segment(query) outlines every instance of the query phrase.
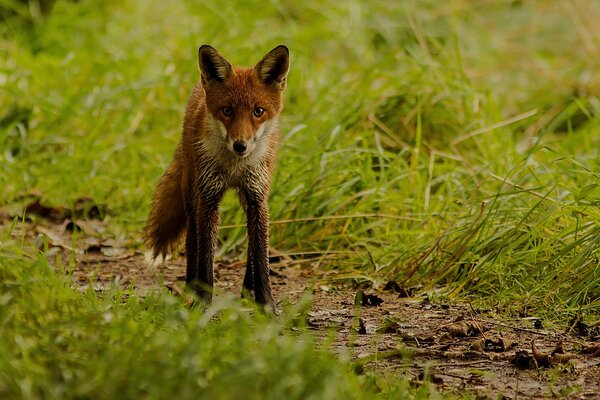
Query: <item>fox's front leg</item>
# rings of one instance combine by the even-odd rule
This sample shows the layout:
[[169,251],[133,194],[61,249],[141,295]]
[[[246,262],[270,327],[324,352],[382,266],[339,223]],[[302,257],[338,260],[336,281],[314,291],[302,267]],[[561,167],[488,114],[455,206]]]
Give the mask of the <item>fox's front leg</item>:
[[268,195],[264,194],[258,195],[246,192],[242,197],[245,202],[244,208],[247,216],[248,242],[248,257],[247,268],[244,283],[244,291],[254,291],[255,301],[259,304],[267,305],[274,310],[274,301],[272,295],[269,276],[269,257],[268,253],[269,239],[269,219],[267,199]]
[[[252,247],[248,245],[248,250],[246,268],[245,274],[243,282],[242,293],[242,298],[249,298],[254,299],[254,271],[253,256]],[[244,190],[238,190],[238,195],[240,202],[248,221],[248,215],[247,198]]]
[[220,218],[219,209],[219,205],[223,192],[219,191],[208,194],[200,195],[198,200],[195,214],[188,227],[188,238],[186,241],[187,260],[188,264],[186,278],[186,284],[205,302],[209,304],[212,300],[213,286],[214,282],[213,265],[214,254],[217,243]]

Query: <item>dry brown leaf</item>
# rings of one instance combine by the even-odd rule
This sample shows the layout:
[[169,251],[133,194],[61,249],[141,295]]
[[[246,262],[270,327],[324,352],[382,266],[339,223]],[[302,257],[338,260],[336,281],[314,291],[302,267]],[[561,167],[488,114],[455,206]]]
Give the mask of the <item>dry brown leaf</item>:
[[484,350],[486,339],[484,338],[480,338],[471,344],[470,348],[472,351],[483,352]]
[[448,343],[453,341],[452,337],[449,333],[445,332],[438,338],[438,343],[443,344]]
[[43,235],[48,239],[51,246],[64,248],[65,249],[79,254],[82,252],[74,248],[70,245],[71,241],[69,238],[69,243],[67,243],[67,239],[63,238],[60,232],[38,225],[35,227],[35,231]]
[[67,224],[65,225],[65,229],[72,231],[75,229],[79,229],[79,230],[84,232],[89,235],[95,235],[102,234],[106,229],[106,225],[103,221],[95,220],[77,220],[73,221],[69,220]]
[[164,285],[171,293],[177,296],[183,297],[185,293],[184,293],[183,289],[171,282],[165,282]]
[[539,367],[549,367],[550,365],[550,359],[549,355],[545,354],[538,349],[535,344],[535,340],[532,340],[531,344],[533,357],[535,361]]
[[551,365],[554,365],[566,363],[570,361],[574,356],[573,354],[565,353],[557,353],[550,356],[549,360]]
[[516,346],[517,344],[503,337],[495,337],[493,338],[485,340],[484,349],[486,351],[500,352],[504,352]]
[[463,321],[465,320],[452,324],[447,327],[447,330],[451,337],[461,337],[474,336],[479,334],[483,332],[482,326],[476,322],[472,321]]

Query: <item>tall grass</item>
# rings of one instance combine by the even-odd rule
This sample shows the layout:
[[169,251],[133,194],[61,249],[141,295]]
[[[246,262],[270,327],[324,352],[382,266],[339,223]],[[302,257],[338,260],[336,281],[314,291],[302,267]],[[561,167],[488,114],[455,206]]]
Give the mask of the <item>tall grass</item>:
[[[211,43],[235,63],[250,65],[277,43],[286,43],[292,50],[292,70],[283,121],[283,137],[271,200],[272,246],[291,252],[312,251],[327,255],[321,264],[340,270],[341,276],[380,282],[392,278],[411,284],[445,284],[450,296],[472,296],[506,304],[525,303],[552,309],[597,311],[600,304],[598,246],[600,188],[598,93],[599,6],[592,2],[421,2],[253,2],[220,4],[208,2],[86,2],[58,2],[49,17],[25,28],[13,22],[2,25],[0,84],[1,172],[2,204],[12,204],[29,191],[42,191],[45,201],[68,206],[84,195],[108,206],[107,220],[138,244],[154,184],[170,158],[179,136],[183,106],[198,74],[195,57],[198,44]],[[223,229],[221,253],[242,254],[244,229]],[[226,225],[241,224],[244,218],[233,196],[226,198],[223,219]]]

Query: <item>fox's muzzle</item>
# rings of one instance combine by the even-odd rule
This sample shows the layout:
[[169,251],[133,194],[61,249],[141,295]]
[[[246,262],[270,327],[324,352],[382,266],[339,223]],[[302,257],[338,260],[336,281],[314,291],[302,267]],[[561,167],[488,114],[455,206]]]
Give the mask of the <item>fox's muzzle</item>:
[[256,145],[255,143],[255,139],[243,140],[238,139],[234,140],[230,139],[227,142],[227,146],[230,151],[238,156],[243,157],[241,158],[248,156],[254,149]]

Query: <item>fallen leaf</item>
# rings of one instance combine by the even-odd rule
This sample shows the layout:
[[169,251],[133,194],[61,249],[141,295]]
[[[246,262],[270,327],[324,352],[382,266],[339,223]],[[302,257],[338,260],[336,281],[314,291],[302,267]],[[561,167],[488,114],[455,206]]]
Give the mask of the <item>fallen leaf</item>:
[[550,364],[553,365],[561,364],[569,362],[574,356],[573,354],[565,353],[557,353],[550,356]]
[[470,348],[472,351],[483,352],[484,350],[486,339],[484,338],[482,338],[477,340],[471,344]]
[[451,337],[463,337],[474,336],[479,334],[483,332],[483,327],[478,323],[474,321],[459,321],[461,322],[454,323],[450,325],[446,328],[447,331]]
[[89,235],[96,235],[104,233],[106,229],[106,225],[103,221],[93,220],[78,220],[74,221],[70,221],[66,224],[65,229],[68,230],[73,231],[73,229],[77,229],[84,232]]
[[516,346],[517,344],[503,337],[496,337],[489,339],[485,339],[484,348],[485,351],[500,352],[504,352]]
[[532,350],[533,358],[538,366],[539,367],[549,367],[550,365],[550,359],[549,355],[545,354],[538,349],[535,344],[535,340],[532,340],[531,344]]
[[452,342],[453,338],[452,337],[449,333],[445,332],[438,338],[438,342],[441,344]]
[[172,294],[182,297],[184,296],[184,292],[180,287],[176,285],[171,282],[165,282],[164,285]]
[[65,250],[72,251],[78,253],[82,253],[78,250],[74,248],[70,245],[71,241],[69,238],[69,244],[66,243],[67,240],[63,238],[61,234],[49,228],[44,227],[39,225],[35,227],[35,231],[45,236],[48,240],[51,246],[64,248]]

